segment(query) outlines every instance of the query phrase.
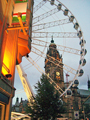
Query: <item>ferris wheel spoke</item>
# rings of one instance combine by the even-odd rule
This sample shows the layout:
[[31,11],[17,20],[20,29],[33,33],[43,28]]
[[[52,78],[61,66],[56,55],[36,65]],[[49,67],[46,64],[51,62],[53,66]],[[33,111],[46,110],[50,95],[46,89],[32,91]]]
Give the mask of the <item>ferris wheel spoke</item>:
[[42,7],[47,1],[44,1],[42,0],[38,5],[34,7],[33,12],[34,13]]
[[49,82],[52,84],[54,84],[54,89],[55,87],[56,91],[57,89],[60,94],[61,95],[64,91],[55,83],[53,79],[46,74],[39,66],[40,65],[37,65],[35,61],[30,57],[28,58],[26,57],[27,60],[33,65],[34,65],[35,68],[42,74],[43,73],[49,78]]
[[33,24],[34,24],[48,17],[49,17],[54,14],[58,12],[58,9],[56,8],[54,9],[49,11],[37,17],[33,18]]
[[51,38],[52,34],[54,38],[78,38],[77,35],[77,33],[75,32],[33,32],[32,34],[32,38],[46,38],[44,37],[48,38],[46,37]]
[[[79,55],[80,55],[80,50],[72,48],[69,47],[56,44],[57,48],[57,50],[65,52],[74,54]],[[43,40],[33,39],[32,41],[32,45],[36,45],[44,47],[46,46],[47,47],[51,44],[49,42],[41,41]],[[54,49],[53,47],[52,49]]]
[[34,32],[35,31],[44,29],[57,26],[65,24],[70,23],[69,19],[67,18],[68,19],[64,19],[50,22],[36,25],[34,25],[32,31]]
[[[65,70],[75,75],[76,74],[76,70],[65,64],[60,61],[59,61],[53,57],[52,57],[48,55],[47,56],[48,61],[52,62],[53,64],[58,65],[61,69],[62,67],[59,65],[60,63],[63,64],[63,67]],[[32,52],[44,58],[46,57],[46,54],[38,49],[32,46]]]

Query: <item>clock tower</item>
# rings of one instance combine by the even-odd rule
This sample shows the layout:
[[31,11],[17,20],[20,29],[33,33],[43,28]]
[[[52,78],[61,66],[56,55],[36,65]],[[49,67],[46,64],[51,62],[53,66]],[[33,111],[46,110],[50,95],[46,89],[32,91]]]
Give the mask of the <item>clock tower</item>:
[[47,50],[45,61],[45,71],[47,75],[48,73],[48,76],[52,78],[64,91],[64,83],[63,70],[62,55],[60,55],[57,49],[57,47],[55,43],[54,44],[53,36],[51,42],[49,46],[49,50]]

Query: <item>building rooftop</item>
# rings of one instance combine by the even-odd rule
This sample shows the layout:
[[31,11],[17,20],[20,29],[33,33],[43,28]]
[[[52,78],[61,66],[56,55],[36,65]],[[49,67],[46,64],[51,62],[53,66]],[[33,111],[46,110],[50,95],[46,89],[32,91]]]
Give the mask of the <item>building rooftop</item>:
[[81,89],[77,89],[77,92],[83,97],[88,97],[90,95],[90,91],[88,90]]

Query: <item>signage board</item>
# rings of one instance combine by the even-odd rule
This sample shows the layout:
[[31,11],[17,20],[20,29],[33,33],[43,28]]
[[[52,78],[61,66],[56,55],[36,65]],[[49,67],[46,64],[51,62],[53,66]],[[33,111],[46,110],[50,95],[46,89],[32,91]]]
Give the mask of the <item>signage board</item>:
[[19,14],[20,12],[22,17],[21,17],[23,24],[26,20],[26,16],[27,6],[27,0],[16,0],[14,8],[13,16],[12,21],[12,25],[20,24],[19,23],[18,16],[18,12]]
[[75,119],[79,119],[79,111],[74,111],[74,117]]

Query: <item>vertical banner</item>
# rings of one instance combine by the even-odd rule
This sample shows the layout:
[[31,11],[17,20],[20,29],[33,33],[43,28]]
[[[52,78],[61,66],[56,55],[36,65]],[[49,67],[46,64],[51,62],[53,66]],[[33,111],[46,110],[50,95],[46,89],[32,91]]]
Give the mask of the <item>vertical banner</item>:
[[75,119],[79,119],[79,111],[74,111],[74,117]]
[[19,24],[18,15],[18,13],[21,13],[22,18],[21,16],[22,19],[22,22],[25,23],[26,22],[26,18],[27,4],[28,0],[16,0],[14,8],[13,18],[12,21],[12,25],[16,25]]

